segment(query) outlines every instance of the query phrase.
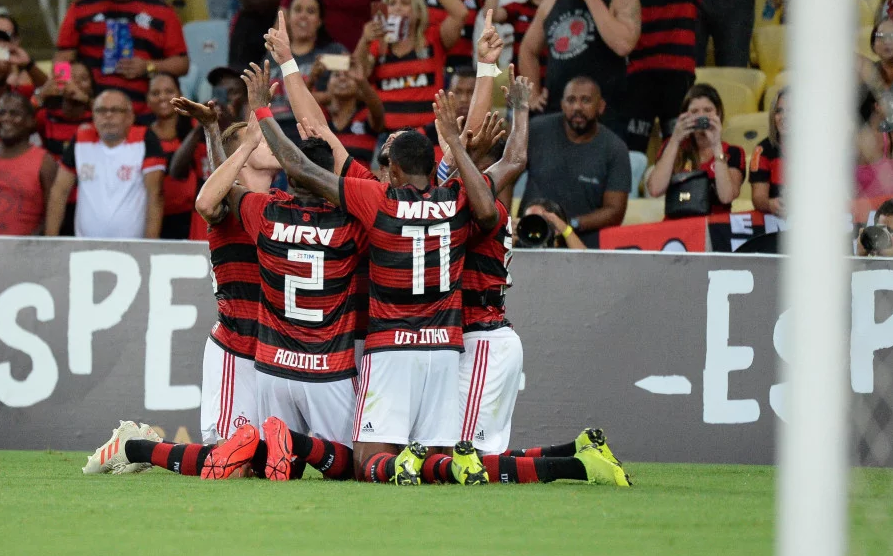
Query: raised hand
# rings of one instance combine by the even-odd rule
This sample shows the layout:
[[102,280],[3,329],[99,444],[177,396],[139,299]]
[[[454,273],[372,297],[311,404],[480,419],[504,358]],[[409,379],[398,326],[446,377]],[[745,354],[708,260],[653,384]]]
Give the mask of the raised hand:
[[380,18],[375,18],[365,24],[363,28],[362,38],[367,44],[380,39],[385,36],[386,30]]
[[476,162],[484,158],[489,151],[502,137],[506,135],[505,124],[505,119],[501,118],[498,112],[488,112],[485,116],[481,126],[476,134],[471,130],[467,130],[465,134],[467,139],[466,148],[472,159]]
[[484,29],[477,42],[477,59],[478,63],[483,63],[496,64],[498,61],[503,49],[504,43],[492,23],[493,9],[487,11]]
[[297,124],[299,133],[302,140],[306,140],[310,138],[318,138],[322,139],[320,132],[316,125],[310,122],[308,118],[305,117]]
[[530,110],[533,112],[541,112],[545,110],[548,104],[548,100],[549,92],[547,88],[543,87],[538,95],[532,95],[532,98],[530,100]]
[[182,96],[174,98],[170,101],[177,113],[183,116],[193,118],[201,124],[206,127],[218,121],[218,112],[215,108],[215,103],[212,99],[205,104],[196,103]]
[[31,61],[31,57],[24,49],[17,45],[13,44],[9,46],[9,63],[13,64],[20,67],[26,66]]
[[271,54],[275,62],[281,65],[293,57],[290,47],[290,42],[287,31],[284,13],[281,9],[278,13],[277,20],[275,27],[268,29],[268,33],[264,35],[265,43],[265,47]]
[[442,89],[435,95],[435,102],[432,107],[436,117],[435,123],[438,133],[443,137],[445,142],[451,145],[455,142],[460,141],[460,124],[457,120],[455,95],[452,93],[445,93]]
[[246,83],[248,95],[249,106],[252,111],[262,107],[268,106],[278,84],[277,82],[270,86],[269,60],[265,60],[263,69],[253,62],[250,65],[250,69],[245,69],[241,79]]
[[247,149],[252,150],[256,148],[260,144],[263,139],[263,134],[256,116],[253,111],[252,111],[249,117],[248,125],[244,134],[242,143]]
[[504,94],[507,106],[508,108],[530,109],[530,98],[532,94],[533,85],[527,77],[523,76],[515,76],[514,65],[510,63],[509,70],[510,79],[508,87],[502,85],[502,90]]

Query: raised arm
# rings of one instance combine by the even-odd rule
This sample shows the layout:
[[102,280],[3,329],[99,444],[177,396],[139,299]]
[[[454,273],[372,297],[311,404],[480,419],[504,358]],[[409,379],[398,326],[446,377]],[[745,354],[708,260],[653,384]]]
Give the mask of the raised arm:
[[491,230],[497,225],[499,217],[493,194],[486,180],[480,172],[462,144],[459,127],[456,119],[455,98],[452,92],[448,95],[441,90],[436,96],[436,101],[433,106],[436,117],[435,123],[439,133],[443,136],[455,158],[459,173],[465,187],[474,220],[482,230],[487,231]]
[[503,87],[507,105],[512,109],[512,128],[506,143],[506,147],[502,158],[486,171],[494,181],[497,192],[497,196],[506,206],[510,206],[513,193],[513,185],[526,167],[529,130],[529,101],[532,89],[532,83],[524,76],[519,76],[510,82],[510,87]]
[[[176,112],[181,115],[193,118],[199,122],[204,130],[210,166],[212,171],[218,168],[226,158],[222,143],[221,131],[219,127],[219,113],[214,101],[209,101],[205,104],[196,103],[184,97],[179,97],[170,100]],[[180,153],[180,148],[174,156],[175,159]],[[174,166],[173,158],[170,166]],[[197,136],[194,140],[197,146]],[[194,147],[189,151],[194,152]]]
[[447,13],[447,18],[441,23],[440,30],[440,38],[444,48],[449,49],[453,47],[460,38],[469,11],[462,0],[440,0],[440,3]]
[[555,0],[543,0],[537,9],[535,16],[526,33],[519,49],[519,72],[530,80],[534,88],[531,100],[531,110],[540,111],[544,109],[547,103],[549,91],[541,87],[540,83],[541,77],[541,68],[539,57],[546,44],[544,25],[545,20],[555,5]]
[[251,69],[246,69],[242,79],[247,84],[249,107],[258,119],[261,131],[269,147],[288,176],[316,194],[325,198],[337,206],[340,206],[340,194],[339,179],[336,175],[321,168],[309,160],[285,135],[267,107],[271,97],[269,87],[269,62],[265,61],[264,70],[252,62]]
[[610,8],[606,6],[604,0],[585,0],[600,35],[609,48],[621,57],[626,57],[634,50],[641,33],[641,6],[639,0],[612,0]]

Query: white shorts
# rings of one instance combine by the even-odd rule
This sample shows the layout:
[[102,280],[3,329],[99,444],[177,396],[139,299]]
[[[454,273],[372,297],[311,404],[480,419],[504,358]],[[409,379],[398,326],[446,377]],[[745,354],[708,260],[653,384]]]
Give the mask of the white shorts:
[[461,425],[458,412],[458,380],[459,352],[447,350],[401,350],[376,352],[364,356],[361,367],[356,417],[354,422],[353,437],[355,442],[371,442],[403,445],[416,441],[426,446],[452,446],[458,441]]
[[208,337],[204,351],[201,405],[201,425],[202,441],[207,444],[213,444],[231,437],[239,426],[250,423],[258,427],[255,387],[255,376],[254,361],[237,356],[224,350]]
[[355,378],[346,379],[330,382],[308,382],[291,380],[256,371],[258,416],[260,423],[272,416],[279,418],[293,431],[306,434],[352,447],[351,439],[356,401],[356,391],[357,383]]
[[500,454],[508,448],[511,429],[511,422],[522,376],[523,351],[520,339],[512,328],[504,327],[491,331],[471,332],[463,335],[465,350],[460,360],[459,393],[462,421],[461,440],[472,440],[475,448],[485,454]]

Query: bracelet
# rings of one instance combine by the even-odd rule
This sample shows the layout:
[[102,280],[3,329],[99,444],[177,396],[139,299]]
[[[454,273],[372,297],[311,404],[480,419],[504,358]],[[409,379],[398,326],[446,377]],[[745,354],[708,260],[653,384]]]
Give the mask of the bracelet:
[[477,77],[497,77],[502,73],[496,64],[484,63],[478,63],[477,68]]
[[571,225],[567,225],[563,232],[561,234],[564,239],[567,239],[573,232],[574,231],[572,226]]
[[292,58],[280,65],[280,69],[282,70],[283,74],[283,78],[288,76],[294,73],[300,73],[299,68],[294,58]]
[[271,109],[268,107],[262,107],[254,110],[255,115],[258,121],[260,121],[266,118],[272,118],[273,116]]

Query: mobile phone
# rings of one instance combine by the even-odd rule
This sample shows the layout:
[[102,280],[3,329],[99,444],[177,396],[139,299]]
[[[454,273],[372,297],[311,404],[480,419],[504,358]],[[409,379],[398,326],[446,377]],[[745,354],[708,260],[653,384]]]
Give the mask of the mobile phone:
[[385,28],[386,32],[385,38],[388,43],[395,43],[404,40],[409,37],[409,19],[406,17],[392,15],[387,17]]
[[327,70],[332,71],[345,71],[349,69],[351,60],[350,56],[345,54],[324,54],[320,56],[320,61]]
[[53,78],[61,85],[63,85],[71,80],[71,63],[67,61],[62,61],[53,63]]

